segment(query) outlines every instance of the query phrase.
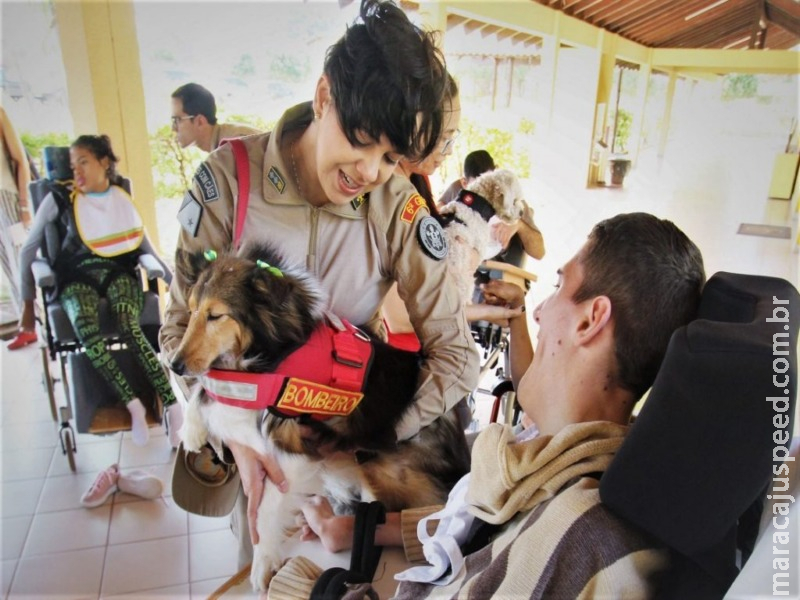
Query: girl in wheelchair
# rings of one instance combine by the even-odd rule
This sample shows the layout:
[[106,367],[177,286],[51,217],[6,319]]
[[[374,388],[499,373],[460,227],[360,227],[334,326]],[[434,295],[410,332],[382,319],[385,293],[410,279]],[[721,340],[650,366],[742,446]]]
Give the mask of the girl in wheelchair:
[[116,172],[117,157],[114,153],[108,136],[82,135],[73,142],[69,151],[74,180],[66,186],[54,186],[37,209],[31,230],[20,255],[21,293],[24,303],[19,335],[8,346],[12,351],[36,341],[34,308],[35,286],[32,265],[37,252],[44,242],[46,225],[56,223],[59,229],[61,245],[54,263],[58,284],[53,293],[60,301],[92,365],[116,392],[131,414],[131,430],[133,442],[138,445],[145,445],[149,436],[145,407],[108,348],[101,332],[98,308],[101,298],[106,298],[123,338],[147,374],[163,404],[169,424],[170,444],[177,446],[182,417],[181,409],[153,348],[142,332],[139,319],[143,306],[143,290],[134,270],[138,255],[149,252],[161,263],[167,283],[171,280],[171,272],[155,252],[145,233],[142,220],[127,192],[120,185],[123,179]]

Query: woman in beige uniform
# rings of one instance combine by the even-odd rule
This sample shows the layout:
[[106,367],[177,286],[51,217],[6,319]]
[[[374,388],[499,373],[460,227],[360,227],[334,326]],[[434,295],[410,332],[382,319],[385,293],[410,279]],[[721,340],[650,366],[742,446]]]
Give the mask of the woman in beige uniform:
[[[431,153],[442,134],[444,94],[448,76],[432,35],[415,27],[395,4],[378,0],[362,0],[360,18],[329,51],[312,101],[288,109],[271,133],[244,139],[250,166],[249,206],[241,242],[270,241],[288,260],[304,265],[321,280],[334,314],[382,333],[378,307],[395,280],[422,343],[423,364],[415,404],[397,430],[398,439],[407,439],[449,410],[477,384],[478,361],[463,309],[444,262],[448,250],[441,230],[407,179],[392,176],[401,157],[423,157]],[[178,251],[231,248],[238,183],[234,155],[226,145],[211,154],[199,168],[178,215],[182,225]],[[237,443],[231,445],[246,496],[250,535],[255,536],[255,516],[267,476],[285,491],[290,486],[271,457],[258,455]],[[194,477],[184,477],[187,462],[178,457],[172,490],[177,503],[192,512],[220,515],[231,509],[231,494],[222,486],[202,488]],[[173,281],[160,341],[167,361],[177,347],[188,321],[185,284],[178,274]],[[251,557],[245,551],[238,559],[242,567]],[[240,523],[241,534],[248,530]]]

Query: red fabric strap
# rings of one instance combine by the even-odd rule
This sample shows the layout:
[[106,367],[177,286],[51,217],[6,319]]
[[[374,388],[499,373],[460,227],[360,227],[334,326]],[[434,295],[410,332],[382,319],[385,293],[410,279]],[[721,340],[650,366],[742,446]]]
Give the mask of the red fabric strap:
[[248,154],[243,142],[238,138],[228,138],[220,141],[220,147],[224,144],[229,144],[234,155],[236,167],[238,187],[238,193],[235,228],[233,240],[233,247],[238,250],[240,245],[249,202],[250,176],[249,161]]

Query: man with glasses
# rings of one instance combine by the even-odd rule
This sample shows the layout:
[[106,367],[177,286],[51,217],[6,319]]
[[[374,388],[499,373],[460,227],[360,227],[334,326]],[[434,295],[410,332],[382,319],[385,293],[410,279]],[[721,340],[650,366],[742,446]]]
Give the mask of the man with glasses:
[[193,145],[206,152],[210,152],[217,148],[222,139],[262,133],[257,129],[241,124],[221,124],[217,122],[215,98],[211,92],[199,84],[193,83],[188,83],[176,89],[172,94],[172,110],[171,123],[179,144],[183,148]]

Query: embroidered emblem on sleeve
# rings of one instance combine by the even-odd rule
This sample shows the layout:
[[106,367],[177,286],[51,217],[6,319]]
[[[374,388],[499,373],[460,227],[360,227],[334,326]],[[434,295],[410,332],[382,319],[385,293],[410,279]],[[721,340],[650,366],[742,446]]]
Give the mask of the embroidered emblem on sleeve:
[[407,201],[401,215],[401,221],[408,223],[412,223],[417,213],[421,208],[426,207],[425,200],[418,194],[413,194]]
[[219,199],[220,197],[218,186],[214,176],[211,170],[206,163],[202,163],[193,177],[200,187],[203,198],[203,202],[208,203]]
[[417,232],[418,240],[424,252],[431,257],[437,260],[441,260],[447,256],[448,250],[448,244],[443,230],[439,222],[434,217],[426,216],[420,220]]
[[268,178],[270,182],[277,191],[282,194],[286,187],[286,184],[284,179],[276,167],[272,166],[268,173]]
[[190,190],[187,190],[180,208],[178,212],[178,220],[185,231],[193,237],[196,237],[203,211],[203,206],[194,196]]

